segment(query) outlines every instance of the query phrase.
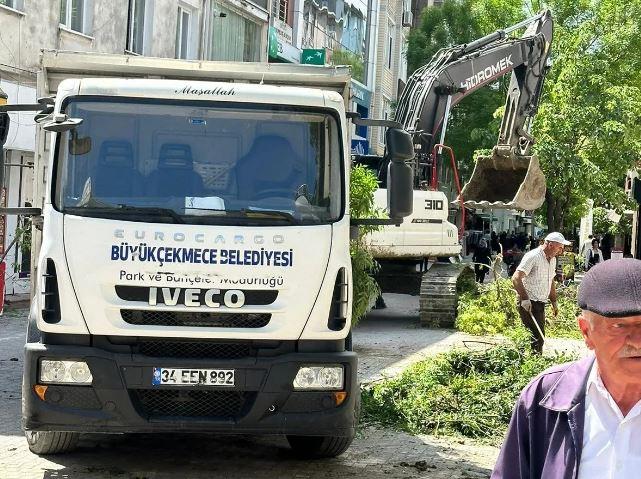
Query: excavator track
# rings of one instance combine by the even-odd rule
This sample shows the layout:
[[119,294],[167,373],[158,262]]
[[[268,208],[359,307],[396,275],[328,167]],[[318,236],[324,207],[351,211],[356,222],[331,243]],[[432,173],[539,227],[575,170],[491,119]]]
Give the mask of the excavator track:
[[435,262],[422,276],[420,288],[419,306],[421,326],[433,328],[453,328],[456,320],[458,303],[457,282],[465,275],[474,275],[470,264],[458,263]]

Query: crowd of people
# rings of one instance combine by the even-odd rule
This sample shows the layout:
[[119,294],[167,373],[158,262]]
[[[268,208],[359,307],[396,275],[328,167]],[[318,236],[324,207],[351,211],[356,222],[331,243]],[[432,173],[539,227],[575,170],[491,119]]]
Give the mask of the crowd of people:
[[[469,245],[469,249],[473,252],[472,260],[475,264],[475,271],[476,281],[480,283],[484,282],[491,266],[492,260],[497,254],[501,253],[509,277],[513,276],[525,253],[535,249],[543,243],[543,239],[537,239],[528,234],[502,231],[501,233],[491,232],[488,239],[486,234],[475,244]],[[597,264],[611,258],[612,235],[606,234],[601,238],[595,235],[589,235],[588,239],[579,247],[578,254],[581,260],[577,266],[582,270],[587,271]]]

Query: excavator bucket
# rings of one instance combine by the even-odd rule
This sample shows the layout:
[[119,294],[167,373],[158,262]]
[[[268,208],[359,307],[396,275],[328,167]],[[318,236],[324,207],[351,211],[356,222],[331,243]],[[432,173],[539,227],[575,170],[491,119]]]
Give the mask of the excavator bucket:
[[464,185],[461,194],[466,207],[484,209],[501,209],[534,210],[540,207],[544,202],[546,190],[546,181],[536,156],[526,156],[514,155],[504,156],[493,153],[493,156],[484,156],[478,158],[470,181]]

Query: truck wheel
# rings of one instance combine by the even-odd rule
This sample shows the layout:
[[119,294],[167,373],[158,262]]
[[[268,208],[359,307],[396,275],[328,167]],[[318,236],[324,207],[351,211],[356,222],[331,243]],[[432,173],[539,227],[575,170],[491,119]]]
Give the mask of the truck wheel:
[[31,452],[44,455],[49,454],[56,454],[70,452],[76,448],[78,441],[79,434],[72,432],[46,431],[26,431],[25,435]]
[[298,456],[305,458],[328,458],[338,456],[347,450],[353,440],[354,435],[345,437],[327,436],[287,436],[287,439],[294,453]]

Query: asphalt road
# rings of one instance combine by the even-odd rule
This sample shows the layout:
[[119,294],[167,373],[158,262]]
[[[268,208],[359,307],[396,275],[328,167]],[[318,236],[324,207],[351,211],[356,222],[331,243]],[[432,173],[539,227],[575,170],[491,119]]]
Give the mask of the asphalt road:
[[[20,390],[26,309],[14,309],[0,318],[0,479],[30,478],[139,478],[276,478],[398,478],[419,477],[435,479],[488,478],[497,453],[496,448],[468,441],[409,435],[400,432],[362,426],[350,450],[340,457],[328,460],[304,461],[293,458],[283,437],[261,437],[163,434],[159,435],[143,435],[83,436],[79,451],[65,455],[40,457],[29,452],[20,427]],[[409,296],[389,295],[386,299],[390,308],[374,312],[356,328],[354,336],[355,349],[360,353],[360,380],[367,382],[395,374],[409,363],[471,339],[454,331],[421,329],[418,325],[417,300]]]

